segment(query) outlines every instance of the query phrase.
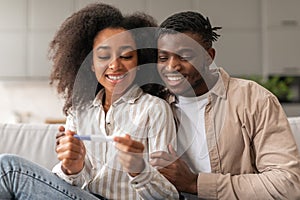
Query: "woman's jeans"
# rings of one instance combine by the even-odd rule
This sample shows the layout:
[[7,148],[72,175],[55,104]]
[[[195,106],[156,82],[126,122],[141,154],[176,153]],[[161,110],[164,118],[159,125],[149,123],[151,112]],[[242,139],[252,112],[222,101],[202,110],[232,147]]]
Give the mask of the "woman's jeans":
[[14,155],[2,154],[0,157],[0,199],[29,199],[27,200],[48,199],[62,200],[71,199],[95,200],[99,198],[86,191],[81,189],[80,187],[73,186],[69,184],[54,174],[52,172],[29,161]]

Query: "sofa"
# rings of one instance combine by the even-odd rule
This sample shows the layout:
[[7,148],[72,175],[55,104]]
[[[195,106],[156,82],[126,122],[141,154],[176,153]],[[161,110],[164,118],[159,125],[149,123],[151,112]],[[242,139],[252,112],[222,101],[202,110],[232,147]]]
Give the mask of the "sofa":
[[288,118],[290,125],[296,141],[298,148],[299,152],[300,150],[300,117],[292,117]]
[[[0,153],[10,153],[17,154],[41,165],[49,169],[51,169],[58,161],[55,151],[55,136],[58,131],[59,124],[0,124]],[[300,149],[300,117],[290,117],[288,119],[299,149]]]
[[56,156],[55,149],[55,137],[58,131],[59,124],[22,124],[18,123],[14,124],[0,124],[0,153],[10,153],[19,155],[39,164],[51,170],[55,164],[59,162]]

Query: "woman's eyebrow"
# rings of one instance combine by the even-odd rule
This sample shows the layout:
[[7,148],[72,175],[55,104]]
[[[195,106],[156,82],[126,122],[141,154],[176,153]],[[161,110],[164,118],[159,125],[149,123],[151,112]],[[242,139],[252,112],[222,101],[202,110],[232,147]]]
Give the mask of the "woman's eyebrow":
[[99,50],[106,50],[111,48],[108,46],[99,46],[95,49],[98,51]]
[[[124,50],[130,49],[131,50],[136,50],[133,46],[129,45],[125,45],[127,46],[121,46],[119,49],[123,51]],[[109,46],[99,46],[95,49],[98,51],[99,50],[107,50],[112,48]]]
[[126,50],[128,49],[133,50],[137,50],[135,48],[130,45],[124,45],[126,46],[122,46],[118,49],[122,50]]

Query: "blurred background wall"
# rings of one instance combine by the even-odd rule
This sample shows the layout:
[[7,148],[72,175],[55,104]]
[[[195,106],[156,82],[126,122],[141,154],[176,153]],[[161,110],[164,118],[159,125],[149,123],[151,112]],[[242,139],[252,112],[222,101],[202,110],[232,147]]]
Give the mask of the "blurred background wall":
[[[294,96],[291,102],[282,102],[288,116],[300,116],[299,92],[300,62],[300,0],[294,0],[186,0],[104,0],[100,1],[114,5],[125,13],[131,13],[135,11],[143,11],[155,17],[159,23],[173,13],[186,10],[196,10],[209,17],[213,26],[222,26],[221,37],[215,45],[217,51],[216,64],[224,68],[232,75],[242,77],[260,76],[264,78],[275,76],[282,78],[291,77],[296,80],[291,87]],[[49,43],[62,21],[71,14],[89,3],[97,1],[93,0],[0,0],[0,108],[0,122],[42,122],[54,120],[58,121],[64,118],[61,110],[62,102],[53,89],[49,87],[48,77],[51,69],[51,64],[46,57]]]

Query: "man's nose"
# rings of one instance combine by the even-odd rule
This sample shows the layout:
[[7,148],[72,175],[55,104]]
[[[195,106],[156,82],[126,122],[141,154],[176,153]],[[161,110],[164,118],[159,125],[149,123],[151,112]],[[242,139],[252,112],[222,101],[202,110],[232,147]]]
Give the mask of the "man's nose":
[[177,71],[181,69],[181,64],[180,59],[176,56],[171,56],[169,59],[168,65],[167,68],[169,71]]

